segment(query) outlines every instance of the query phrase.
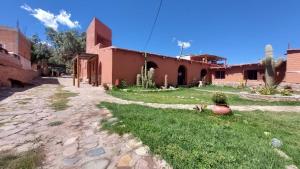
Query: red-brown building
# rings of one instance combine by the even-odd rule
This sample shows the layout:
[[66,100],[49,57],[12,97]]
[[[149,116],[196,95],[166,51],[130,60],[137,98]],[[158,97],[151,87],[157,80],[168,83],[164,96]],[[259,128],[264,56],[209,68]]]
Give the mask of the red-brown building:
[[[104,83],[114,85],[118,83],[122,80],[126,81],[130,85],[134,85],[136,81],[136,76],[140,73],[141,68],[144,64],[145,52],[119,48],[112,46],[112,33],[111,29],[99,21],[98,19],[94,18],[87,29],[86,48],[86,54],[82,54],[76,57],[74,64],[75,73],[79,79],[96,85]],[[262,65],[258,63],[252,64],[234,65],[228,66],[225,58],[213,55],[205,54],[179,58],[165,56],[151,53],[147,53],[147,60],[148,68],[151,67],[155,68],[155,83],[159,86],[163,86],[165,74],[168,76],[168,84],[174,86],[196,84],[204,78],[214,84],[225,84],[236,85],[244,81],[251,85],[263,84],[264,74],[264,69]],[[287,52],[287,59],[277,70],[277,79],[278,83],[282,82],[296,84],[300,83],[300,50],[295,50],[289,49]]]
[[30,62],[31,54],[31,44],[23,34],[17,29],[6,27],[4,26],[0,26],[0,86],[11,86],[13,82],[29,83],[34,77],[38,76],[38,72],[31,70],[31,60]]

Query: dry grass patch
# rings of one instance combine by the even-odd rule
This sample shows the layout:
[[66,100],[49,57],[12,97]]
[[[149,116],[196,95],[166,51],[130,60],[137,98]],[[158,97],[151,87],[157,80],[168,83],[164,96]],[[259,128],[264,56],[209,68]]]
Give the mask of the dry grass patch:
[[0,169],[34,169],[41,165],[42,159],[42,154],[40,149],[34,149],[36,150],[32,150],[19,154],[18,154],[7,152],[0,152]]
[[55,111],[59,111],[67,109],[70,106],[68,105],[69,99],[70,97],[74,97],[78,95],[79,94],[75,93],[61,89],[64,88],[61,86],[59,87],[58,87],[55,93],[50,99],[50,101],[51,105],[50,105]]

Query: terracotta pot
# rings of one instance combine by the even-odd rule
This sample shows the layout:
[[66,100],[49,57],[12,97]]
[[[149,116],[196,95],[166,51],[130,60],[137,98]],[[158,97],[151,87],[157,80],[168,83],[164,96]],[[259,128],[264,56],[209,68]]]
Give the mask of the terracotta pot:
[[215,114],[220,115],[226,115],[231,114],[231,110],[229,106],[225,105],[217,105],[213,106],[212,110]]

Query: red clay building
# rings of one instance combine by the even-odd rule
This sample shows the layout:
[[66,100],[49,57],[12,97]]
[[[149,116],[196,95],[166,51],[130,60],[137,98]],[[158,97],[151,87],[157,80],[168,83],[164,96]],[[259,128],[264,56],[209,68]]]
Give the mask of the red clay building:
[[[75,73],[80,80],[88,82],[95,85],[107,83],[106,84],[114,85],[123,80],[130,85],[135,85],[137,73],[139,74],[144,63],[145,52],[124,49],[112,46],[112,33],[111,29],[99,21],[98,19],[94,18],[87,29],[86,46],[86,54],[81,54],[74,59],[74,67]],[[165,56],[151,53],[147,53],[148,68],[151,67],[155,68],[155,83],[159,86],[163,86],[165,74],[168,76],[168,84],[174,86],[196,84],[205,77],[206,79],[214,84],[225,84],[236,85],[243,81],[247,81],[248,84],[252,85],[263,84],[264,68],[259,63],[227,66],[226,58],[206,54],[200,55],[194,55],[187,57],[178,58]],[[277,81],[282,82],[296,84],[300,83],[300,50],[295,50],[289,49],[287,52],[287,60],[278,68],[277,72],[278,76]],[[226,61],[221,63],[220,61]]]
[[31,60],[30,62],[31,54],[31,44],[21,32],[17,29],[10,28],[2,26],[0,26],[0,86],[11,86],[13,82],[17,82],[26,83],[30,82],[34,77],[38,76],[38,72],[31,70]]

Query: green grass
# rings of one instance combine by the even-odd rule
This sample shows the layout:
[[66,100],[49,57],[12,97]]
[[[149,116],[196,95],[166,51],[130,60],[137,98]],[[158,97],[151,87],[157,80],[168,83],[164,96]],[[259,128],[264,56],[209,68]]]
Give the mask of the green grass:
[[69,98],[72,97],[74,97],[78,95],[77,93],[73,93],[62,89],[62,86],[61,86],[59,87],[58,87],[55,93],[50,99],[50,106],[56,111],[61,111],[67,109],[69,106],[66,104],[69,102]]
[[0,169],[34,169],[39,167],[37,166],[40,166],[42,159],[41,151],[39,150],[32,150],[27,152],[19,154],[16,154],[4,152],[0,152]]
[[[129,132],[142,140],[142,142],[150,147],[151,152],[159,155],[176,169],[180,168],[184,169],[189,168],[246,168],[278,168],[282,169],[286,164],[296,164],[299,168],[300,164],[300,114],[294,113],[272,113],[256,111],[254,112],[236,112],[231,116],[218,116],[214,115],[208,110],[202,113],[189,110],[163,109],[159,109],[135,105],[121,105],[110,103],[101,103],[98,107],[107,107],[120,121],[113,125],[107,122],[103,122],[103,128],[121,134]],[[293,158],[287,161],[276,154],[270,144],[272,137],[283,140],[283,147],[280,149]],[[266,136],[263,132],[270,132],[271,136]]]
[[[107,92],[116,97],[127,100],[140,101],[151,103],[177,104],[213,104],[211,98],[214,92],[208,92],[196,90],[195,88],[182,88],[177,90],[171,91],[156,91],[152,92],[132,90],[127,91],[115,89]],[[300,102],[295,102],[287,101],[283,102],[275,101],[257,101],[240,98],[238,95],[226,94],[228,97],[228,101],[230,105],[292,105],[300,105]],[[224,90],[220,87],[213,89],[215,87],[204,87],[203,89],[211,88],[208,90],[222,91],[227,91],[235,88],[225,87]],[[239,89],[236,89],[238,93]]]
[[52,127],[53,126],[58,126],[63,124],[65,122],[61,121],[52,121],[54,122],[51,122],[47,125]]

